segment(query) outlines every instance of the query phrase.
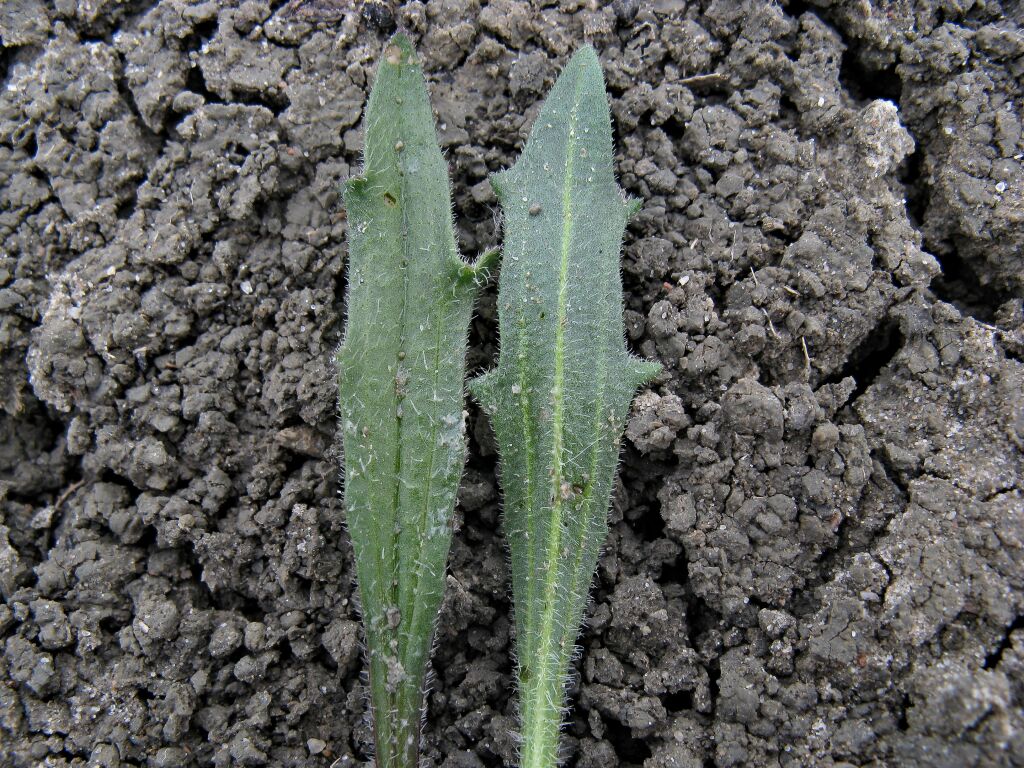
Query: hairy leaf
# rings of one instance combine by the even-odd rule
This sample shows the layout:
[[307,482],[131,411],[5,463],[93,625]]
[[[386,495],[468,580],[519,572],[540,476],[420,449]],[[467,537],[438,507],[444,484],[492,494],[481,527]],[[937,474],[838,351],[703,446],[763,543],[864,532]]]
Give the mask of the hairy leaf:
[[598,555],[607,533],[606,517],[625,419],[635,389],[658,373],[660,366],[634,358],[625,352],[619,255],[625,224],[637,205],[624,197],[614,178],[610,115],[600,66],[593,48],[585,47],[576,54],[551,90],[517,165],[491,179],[505,214],[504,254],[499,289],[500,357],[497,369],[473,381],[470,389],[490,414],[500,449],[506,532],[511,546],[523,743],[521,764],[531,768],[556,764],[564,682]]
[[460,260],[454,238],[447,167],[438,147],[424,79],[409,39],[398,34],[386,45],[367,108],[363,176],[350,180],[345,190],[350,250],[346,333],[338,355],[340,420],[345,459],[345,510],[354,548],[368,652],[378,768],[416,766],[425,666],[443,590],[445,566],[451,538],[451,516],[464,461],[463,385],[467,330],[474,296],[496,254],[487,254],[474,267]]

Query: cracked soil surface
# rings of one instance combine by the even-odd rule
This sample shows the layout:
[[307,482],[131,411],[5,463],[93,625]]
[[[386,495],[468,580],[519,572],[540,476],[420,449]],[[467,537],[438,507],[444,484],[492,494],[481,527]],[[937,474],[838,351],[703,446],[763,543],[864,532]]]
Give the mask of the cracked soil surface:
[[[666,369],[636,400],[571,697],[565,765],[695,768],[738,766],[1024,766],[1024,10],[1013,0],[742,2],[441,0],[437,2],[122,0],[4,0],[0,5],[0,732],[0,766],[358,766],[371,754],[352,563],[339,503],[332,357],[341,329],[346,224],[338,188],[359,164],[362,111],[382,43],[397,25],[414,36],[424,62],[454,185],[461,246],[470,255],[499,239],[496,203],[485,179],[516,157],[541,98],[579,40],[598,49],[613,101],[621,185],[646,203],[627,231],[623,260],[629,345]],[[423,740],[426,764],[456,768],[515,764],[508,585],[491,432],[477,407],[467,402],[469,452]],[[493,286],[473,320],[470,368],[491,367],[497,352]]]

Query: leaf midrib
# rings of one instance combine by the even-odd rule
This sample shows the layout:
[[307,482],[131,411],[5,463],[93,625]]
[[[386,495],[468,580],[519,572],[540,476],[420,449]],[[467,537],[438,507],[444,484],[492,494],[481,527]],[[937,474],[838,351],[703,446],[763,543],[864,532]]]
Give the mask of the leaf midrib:
[[[582,80],[581,75],[576,78],[573,104],[569,116],[569,127],[566,145],[566,160],[562,196],[562,214],[563,228],[561,245],[558,292],[558,309],[556,318],[552,394],[552,507],[549,521],[547,557],[545,572],[544,611],[536,658],[541,662],[536,687],[541,692],[550,684],[551,660],[562,656],[552,652],[558,574],[558,553],[561,546],[563,464],[564,456],[564,381],[565,327],[567,320],[568,267],[574,227],[572,195],[576,149],[576,132]],[[534,706],[530,713],[536,721],[533,728],[526,726],[528,732],[543,733],[544,729],[539,727],[549,714],[543,706]]]

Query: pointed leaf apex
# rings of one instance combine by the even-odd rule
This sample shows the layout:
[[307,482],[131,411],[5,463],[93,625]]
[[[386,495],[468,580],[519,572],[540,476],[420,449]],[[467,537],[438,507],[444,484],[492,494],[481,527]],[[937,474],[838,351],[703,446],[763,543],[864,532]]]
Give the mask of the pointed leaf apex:
[[596,66],[600,70],[600,64],[597,52],[591,44],[587,43],[580,47],[572,57],[572,61],[577,61],[583,66]]
[[501,252],[499,248],[495,247],[485,251],[477,258],[472,267],[474,274],[474,281],[476,285],[481,286],[487,282],[500,261]]
[[495,369],[469,380],[468,387],[470,393],[478,402],[485,412],[489,413],[493,413],[497,406],[497,393],[498,371]]
[[571,77],[577,81],[586,81],[593,86],[592,96],[597,97],[598,95],[607,102],[607,96],[605,92],[604,75],[597,52],[591,45],[587,44],[577,50],[566,67],[564,73],[570,73]]
[[404,33],[399,32],[392,36],[385,48],[382,63],[396,66],[400,66],[406,63],[416,63],[415,51],[411,41]]

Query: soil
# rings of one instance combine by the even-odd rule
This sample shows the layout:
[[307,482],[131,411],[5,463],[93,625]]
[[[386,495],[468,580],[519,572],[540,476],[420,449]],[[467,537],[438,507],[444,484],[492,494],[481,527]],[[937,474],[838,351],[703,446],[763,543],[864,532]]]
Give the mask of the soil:
[[[1024,41],[1022,5],[1011,0],[892,2],[539,2],[203,2],[199,0],[4,0],[0,20],[0,766],[357,766],[371,755],[351,554],[339,503],[332,356],[343,315],[345,224],[338,188],[359,164],[362,110],[383,40],[398,26],[418,41],[452,172],[462,247],[470,255],[499,240],[497,205],[485,179],[515,158],[542,96],[579,40],[598,48],[613,101],[622,186],[646,202],[627,232],[623,260],[629,345],[666,369],[636,400],[571,697],[565,765],[700,768],[708,766],[1024,766]],[[480,411],[468,403],[470,448],[423,736],[426,764],[462,768],[514,765],[510,608],[492,435]],[[493,286],[472,325],[472,369],[493,366],[497,342]]]

